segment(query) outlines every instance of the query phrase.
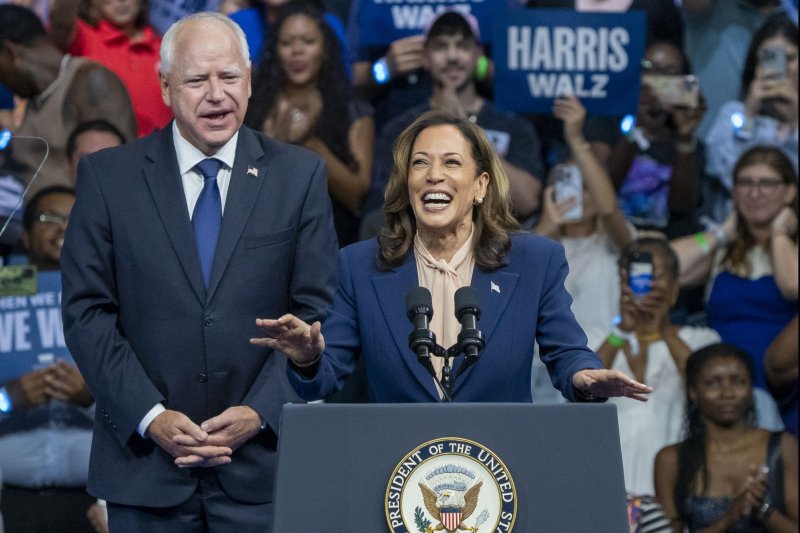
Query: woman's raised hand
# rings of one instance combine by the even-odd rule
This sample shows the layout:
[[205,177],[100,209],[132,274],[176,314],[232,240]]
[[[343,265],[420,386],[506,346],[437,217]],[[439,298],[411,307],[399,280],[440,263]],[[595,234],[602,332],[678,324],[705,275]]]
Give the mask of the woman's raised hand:
[[323,352],[325,346],[324,339],[321,333],[321,325],[319,321],[309,326],[307,323],[291,314],[287,314],[277,319],[256,319],[256,325],[268,335],[268,337],[250,339],[250,343],[259,346],[266,346],[280,351],[287,355],[294,363],[301,366],[309,364]]

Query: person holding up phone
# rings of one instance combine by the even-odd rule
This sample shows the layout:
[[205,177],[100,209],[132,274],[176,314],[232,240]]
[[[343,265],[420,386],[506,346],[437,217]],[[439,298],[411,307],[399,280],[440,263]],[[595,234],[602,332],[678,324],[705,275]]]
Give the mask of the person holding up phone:
[[[617,260],[620,250],[634,238],[635,230],[625,219],[618,205],[616,195],[607,172],[582,133],[587,111],[574,95],[554,100],[553,117],[562,121],[565,140],[570,152],[563,162],[552,169],[549,186],[544,189],[542,214],[534,232],[561,241],[570,268],[564,285],[574,300],[571,308],[578,322],[584,330],[592,327],[605,331],[618,311]],[[539,358],[534,357],[532,385],[537,401],[559,403],[563,400],[552,385],[546,368]]]
[[575,96],[556,99],[553,109],[554,116],[563,122],[565,139],[571,154],[551,171],[551,184],[544,189],[543,212],[534,232],[561,241],[571,269],[564,284],[573,298],[572,309],[579,323],[584,329],[591,326],[606,327],[617,312],[616,262],[620,249],[634,239],[634,229],[625,219],[618,206],[616,195],[607,172],[585,139],[582,132],[587,111]]
[[751,147],[758,145],[771,145],[781,148],[790,159],[794,168],[798,170],[798,28],[788,15],[781,13],[768,18],[759,30],[754,34],[747,54],[740,87],[740,101],[729,101],[722,107],[713,124],[706,139],[708,150],[706,173],[716,178],[710,182],[711,190],[703,192],[705,197],[703,211],[712,219],[720,224],[732,210],[733,169],[740,156]]
[[624,248],[619,259],[619,318],[617,324],[603,328],[591,328],[586,331],[590,347],[595,347],[604,367],[620,371],[652,387],[654,391],[650,402],[640,407],[616,401],[626,488],[630,495],[654,495],[653,464],[657,452],[663,447],[680,440],[685,405],[684,372],[687,358],[693,350],[719,341],[718,333],[709,328],[678,326],[670,322],[670,311],[678,296],[678,259],[665,238],[658,236],[648,236],[637,239]]
[[661,231],[672,237],[692,232],[700,182],[698,172],[702,167],[702,147],[698,147],[696,132],[705,113],[706,106],[683,50],[668,41],[655,41],[648,45],[644,53],[642,82],[638,110],[632,128],[623,120],[619,125],[623,135],[616,142],[608,159],[609,172],[617,189],[621,208],[627,218],[639,229]]

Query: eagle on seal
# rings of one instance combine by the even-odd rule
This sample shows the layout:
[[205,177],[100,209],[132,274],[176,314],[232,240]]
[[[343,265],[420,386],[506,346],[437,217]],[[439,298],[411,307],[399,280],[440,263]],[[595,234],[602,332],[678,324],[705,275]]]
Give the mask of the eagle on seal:
[[[423,497],[424,504],[427,510],[439,523],[434,527],[430,526],[426,527],[425,533],[431,533],[444,530],[448,533],[454,533],[458,531],[468,531],[476,533],[478,528],[466,526],[463,521],[471,516],[477,507],[479,492],[483,481],[479,481],[463,493],[463,501],[458,491],[442,490],[439,494],[421,482],[419,484]],[[456,517],[455,522],[448,520],[447,514]],[[443,512],[443,509],[456,512]],[[449,527],[444,522],[450,522]]]

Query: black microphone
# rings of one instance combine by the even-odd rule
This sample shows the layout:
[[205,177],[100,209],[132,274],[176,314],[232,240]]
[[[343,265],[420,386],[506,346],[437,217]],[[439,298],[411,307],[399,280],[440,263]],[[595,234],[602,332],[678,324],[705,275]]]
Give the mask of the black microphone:
[[433,377],[437,376],[431,361],[431,354],[434,350],[436,345],[436,337],[429,327],[429,322],[433,315],[432,300],[430,292],[425,287],[418,287],[407,292],[406,299],[407,316],[415,327],[409,336],[409,347],[416,353],[418,360],[428,371]]
[[465,286],[457,290],[454,297],[455,305],[455,315],[461,324],[462,329],[458,336],[458,345],[460,352],[464,353],[465,359],[463,364],[459,371],[459,375],[464,371],[466,367],[472,364],[477,360],[479,353],[484,348],[484,340],[481,332],[477,327],[477,323],[480,319],[481,313],[476,290],[470,286]]

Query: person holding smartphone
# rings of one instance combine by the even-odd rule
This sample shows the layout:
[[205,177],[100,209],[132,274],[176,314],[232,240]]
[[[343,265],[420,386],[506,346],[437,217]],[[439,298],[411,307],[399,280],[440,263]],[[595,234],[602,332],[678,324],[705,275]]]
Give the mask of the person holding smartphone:
[[634,227],[627,222],[619,208],[615,192],[608,174],[582,133],[587,111],[575,96],[556,99],[553,109],[554,116],[563,122],[564,136],[571,154],[551,171],[551,184],[544,189],[542,215],[534,231],[539,234],[558,240],[563,244],[570,269],[565,285],[573,299],[572,309],[580,325],[584,328],[592,326],[606,327],[618,312],[616,302],[619,288],[615,283],[617,258],[621,249],[634,239]]
[[658,236],[644,236],[624,247],[619,259],[619,319],[617,324],[603,328],[588,328],[586,332],[590,347],[594,347],[605,368],[617,370],[654,388],[651,400],[643,405],[628,405],[634,402],[617,402],[620,438],[626,489],[632,495],[654,495],[653,464],[657,452],[663,447],[680,439],[685,404],[684,371],[688,356],[694,350],[719,341],[718,333],[709,328],[674,325],[670,320],[670,310],[678,298],[678,259],[665,238]]
[[751,147],[758,145],[768,145],[777,146],[787,154],[796,171],[798,167],[798,27],[787,14],[781,13],[769,17],[753,37],[747,54],[740,87],[740,100],[727,102],[720,110],[706,138],[707,154],[706,173],[714,177],[703,192],[704,196],[703,210],[708,217],[721,224],[732,209],[733,169],[740,156]]
[[698,142],[696,132],[705,113],[706,106],[683,50],[670,41],[653,41],[647,46],[642,63],[642,81],[637,114],[633,123],[624,119],[618,124],[621,135],[614,140],[607,159],[610,175],[616,188],[621,208],[627,219],[640,229],[660,231],[672,237],[689,233],[693,230],[698,197],[703,148]]
[[[618,205],[616,195],[607,172],[582,133],[587,111],[575,96],[555,99],[553,110],[554,117],[562,121],[565,140],[570,152],[565,159],[551,171],[550,184],[544,189],[542,214],[533,231],[561,242],[570,268],[565,281],[565,287],[573,299],[571,308],[578,322],[584,330],[591,327],[605,329],[618,312],[617,258],[621,249],[634,238],[635,230],[625,219]],[[532,385],[537,402],[560,403],[562,398],[553,387],[546,368],[539,358],[534,357]]]

